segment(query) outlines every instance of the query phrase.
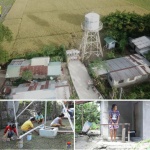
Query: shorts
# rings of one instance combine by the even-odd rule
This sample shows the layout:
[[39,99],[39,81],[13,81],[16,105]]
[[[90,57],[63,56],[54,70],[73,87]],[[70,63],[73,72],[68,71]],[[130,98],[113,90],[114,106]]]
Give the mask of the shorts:
[[109,125],[109,129],[111,130],[120,128],[119,127],[119,125]]

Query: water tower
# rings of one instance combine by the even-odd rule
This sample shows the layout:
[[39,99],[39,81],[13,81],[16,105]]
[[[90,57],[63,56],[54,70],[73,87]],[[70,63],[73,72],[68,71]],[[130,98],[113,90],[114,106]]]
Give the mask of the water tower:
[[80,49],[82,53],[81,58],[82,56],[82,60],[87,59],[92,55],[94,54],[95,55],[99,57],[99,56],[103,56],[103,53],[100,40],[99,31],[102,29],[103,25],[101,21],[100,20],[100,15],[99,15],[96,13],[91,12],[91,13],[86,14],[85,16],[85,20],[82,24],[81,26],[84,31],[84,33],[80,47]]

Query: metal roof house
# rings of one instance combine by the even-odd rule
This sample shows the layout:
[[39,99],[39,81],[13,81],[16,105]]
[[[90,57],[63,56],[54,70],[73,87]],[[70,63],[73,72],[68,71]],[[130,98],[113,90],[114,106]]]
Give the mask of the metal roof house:
[[139,54],[143,54],[141,55],[148,53],[146,52],[150,51],[150,38],[147,37],[147,36],[143,36],[138,38],[132,39],[129,40],[129,45]]
[[50,76],[57,76],[61,75],[61,62],[49,62],[48,68],[48,72],[47,75]]
[[51,81],[47,80],[47,81],[38,82],[28,83],[21,84],[16,88],[12,89],[12,91],[9,97],[9,98],[18,99],[50,99],[69,99],[70,95],[70,89],[68,84],[67,81],[59,82]]
[[95,69],[95,73],[98,75],[107,75],[108,79],[109,82],[111,86],[118,87],[122,87],[130,85],[138,82],[142,82],[148,79],[150,72],[150,67],[149,69],[150,64],[144,57],[137,54],[133,54],[135,55],[131,55],[124,57],[108,60],[106,62],[106,68],[99,69]]
[[46,78],[48,76],[57,76],[61,75],[61,62],[50,62],[50,58],[48,57],[36,57],[38,58],[33,58],[30,60],[20,59],[16,59],[12,60],[12,62],[8,65],[6,75],[5,77],[8,78],[18,78],[22,76],[22,74],[25,70],[29,70],[32,71],[34,79],[35,78]]
[[106,41],[106,48],[109,49],[115,48],[115,45],[117,41],[110,37],[105,37],[107,38],[104,38],[105,43]]

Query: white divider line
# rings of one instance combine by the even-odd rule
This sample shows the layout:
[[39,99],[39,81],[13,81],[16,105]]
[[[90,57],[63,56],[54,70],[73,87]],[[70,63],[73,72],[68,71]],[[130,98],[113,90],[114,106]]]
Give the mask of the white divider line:
[[20,136],[19,135],[19,139],[21,139],[28,134],[39,128],[42,128],[44,124],[40,125],[30,130],[24,134]]

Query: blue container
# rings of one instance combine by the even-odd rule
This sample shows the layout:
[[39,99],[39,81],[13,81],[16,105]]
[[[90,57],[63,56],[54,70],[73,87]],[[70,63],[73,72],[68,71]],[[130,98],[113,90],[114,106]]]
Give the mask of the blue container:
[[32,138],[32,134],[31,133],[27,135],[27,139],[29,142]]

